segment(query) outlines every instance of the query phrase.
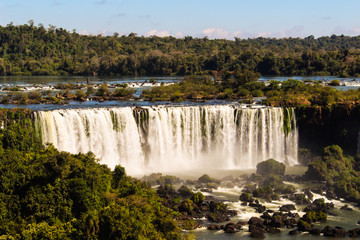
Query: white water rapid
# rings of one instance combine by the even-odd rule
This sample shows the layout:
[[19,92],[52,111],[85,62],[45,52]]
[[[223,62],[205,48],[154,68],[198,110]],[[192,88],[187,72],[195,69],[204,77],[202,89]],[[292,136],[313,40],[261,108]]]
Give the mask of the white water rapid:
[[92,151],[105,164],[112,168],[120,163],[130,175],[143,174],[151,172],[166,172],[207,169],[238,169],[255,168],[258,162],[272,158],[290,165],[297,164],[298,137],[294,110],[279,108],[259,108],[253,109],[227,105],[215,105],[213,106],[186,106],[180,107],[170,106],[133,108],[135,107],[102,108],[80,109],[67,109],[35,112],[35,117],[44,143],[51,143],[60,150],[75,153]]

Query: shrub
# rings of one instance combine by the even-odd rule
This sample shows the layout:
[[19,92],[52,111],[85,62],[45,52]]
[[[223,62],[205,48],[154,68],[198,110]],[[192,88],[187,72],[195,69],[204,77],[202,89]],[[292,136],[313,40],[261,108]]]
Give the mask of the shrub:
[[268,160],[261,162],[257,164],[257,168],[256,173],[261,175],[263,176],[267,176],[271,174],[276,175],[284,176],[285,172],[285,168],[286,168],[285,164],[279,162],[273,159],[268,159]]

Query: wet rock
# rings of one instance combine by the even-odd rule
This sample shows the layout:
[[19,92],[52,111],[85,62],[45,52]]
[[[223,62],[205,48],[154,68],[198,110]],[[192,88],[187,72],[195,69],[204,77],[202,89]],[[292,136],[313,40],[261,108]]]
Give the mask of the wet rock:
[[298,231],[307,232],[305,231],[310,231],[312,228],[311,224],[305,221],[301,220],[300,219],[297,225],[298,229]]
[[241,206],[247,206],[249,204],[246,202],[241,202]]
[[280,229],[279,229],[275,227],[270,227],[265,231],[268,233],[273,234],[280,233]]
[[356,228],[356,229],[349,230],[348,232],[348,236],[352,238],[359,238],[360,236],[360,228]]
[[285,226],[281,215],[276,215],[272,217],[270,225],[273,227],[277,227],[282,228]]
[[242,193],[239,198],[239,200],[243,202],[247,202],[251,203],[254,202],[254,199],[253,199],[251,194],[249,193]]
[[299,219],[297,219],[293,217],[294,218],[289,218],[284,220],[284,225],[288,228],[293,228],[297,226],[298,220]]
[[342,206],[340,209],[343,210],[349,211],[353,211],[353,209],[347,205]]
[[235,224],[238,229],[241,229],[241,227],[247,225],[247,222],[243,221],[239,221]]
[[334,208],[334,204],[332,203],[325,203],[324,199],[316,199],[309,205],[303,210],[306,212],[313,211],[317,212],[321,212],[328,213],[329,211],[330,210]]
[[260,217],[260,218],[265,219],[271,219],[271,217],[269,213],[268,212],[264,212]]
[[265,234],[264,236],[265,230],[257,227],[253,227],[250,232],[250,237],[255,238],[265,238]]
[[284,205],[279,208],[279,211],[285,212],[289,212],[293,210],[296,210],[296,207],[292,204],[286,204],[288,205]]
[[255,217],[251,217],[248,222],[249,225],[263,224],[263,220],[261,218]]
[[297,204],[300,205],[310,204],[312,202],[305,196],[307,195],[300,193],[302,194],[294,194],[293,197],[289,198],[292,200]]
[[300,233],[296,230],[291,230],[289,233],[289,235],[295,236],[293,235],[297,235]]
[[209,221],[218,223],[221,222],[229,221],[231,219],[224,213],[209,213],[205,215],[207,216],[206,217]]
[[208,226],[207,229],[213,231],[221,230],[220,225],[214,224],[212,224]]
[[326,193],[326,197],[331,200],[333,199],[337,199],[337,198],[336,194],[332,191],[331,190],[327,190]]
[[266,207],[262,205],[258,205],[260,206],[256,207],[256,211],[259,213],[261,213],[265,212],[266,208]]
[[184,198],[188,198],[192,196],[193,194],[193,193],[187,186],[183,185],[178,189],[178,193]]
[[321,233],[321,229],[315,228],[312,229],[308,232],[312,235],[320,235]]
[[279,162],[273,159],[268,159],[268,160],[258,163],[256,167],[257,168],[256,173],[257,174],[259,174],[263,176],[267,176],[272,174],[282,176],[284,176],[286,167],[284,163]]
[[323,231],[324,236],[331,237],[345,237],[347,233],[346,230],[340,227],[336,227],[334,228],[330,226],[326,226],[323,230],[322,233]]
[[312,201],[313,200],[313,196],[314,196],[312,192],[311,193],[310,189],[306,189],[305,188],[304,193],[307,197],[308,199]]
[[208,188],[201,188],[201,190],[199,191],[204,192],[211,193],[214,191],[212,189]]
[[248,184],[244,186],[243,192],[250,193],[251,193],[256,190],[257,186],[256,184]]
[[239,231],[236,227],[234,223],[229,223],[225,225],[223,231],[224,229],[225,233],[235,233]]

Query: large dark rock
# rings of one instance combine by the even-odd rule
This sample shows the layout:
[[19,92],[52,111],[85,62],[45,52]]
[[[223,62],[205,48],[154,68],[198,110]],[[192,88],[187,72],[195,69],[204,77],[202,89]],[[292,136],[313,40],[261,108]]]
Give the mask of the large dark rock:
[[273,227],[283,228],[285,226],[281,215],[276,215],[272,217],[270,225]]
[[308,232],[312,235],[320,235],[321,233],[321,229],[317,228],[314,228],[312,229]]
[[250,236],[250,237],[255,238],[265,238],[265,234],[264,236],[265,230],[257,227],[253,227],[252,229],[251,227]]
[[349,211],[353,211],[353,209],[347,205],[342,206],[340,209],[343,210]]
[[295,236],[293,235],[297,235],[300,233],[296,230],[291,230],[289,233],[289,235]]
[[235,223],[227,223],[224,227],[224,229],[222,229],[226,232],[224,233],[235,233],[239,231],[238,228],[237,228]]
[[261,162],[257,164],[257,168],[256,173],[261,175],[263,176],[267,176],[272,174],[282,176],[284,176],[285,172],[285,168],[286,168],[285,164],[279,162],[273,159],[268,159],[268,160]]
[[296,210],[296,207],[292,204],[289,204],[281,206],[279,210],[283,212],[289,212],[293,210]]
[[317,212],[321,212],[328,213],[329,211],[330,210],[334,208],[334,204],[332,203],[325,203],[324,199],[316,199],[309,205],[304,209],[304,212],[314,211]]
[[310,189],[306,189],[305,188],[304,193],[307,197],[308,199],[312,201],[313,200],[313,196],[314,196],[312,192],[311,193]]
[[218,223],[223,222],[231,220],[230,219],[228,215],[224,213],[210,213],[206,214],[206,217],[209,221]]
[[291,218],[285,219],[284,221],[284,225],[288,228],[292,228],[296,227],[299,220],[293,217]]
[[252,202],[255,200],[251,197],[253,196],[249,193],[242,193],[239,198],[240,201],[245,202]]
[[356,228],[356,229],[349,230],[348,232],[348,236],[352,238],[359,238],[360,236],[360,228]]
[[265,212],[266,208],[266,207],[262,205],[258,205],[260,206],[256,207],[256,211],[259,213],[261,213]]
[[260,217],[260,218],[265,219],[271,219],[271,217],[269,213],[268,212],[264,212]]
[[241,229],[242,227],[243,226],[247,225],[247,222],[243,221],[239,221],[235,224],[237,229]]
[[262,224],[263,224],[263,220],[261,218],[255,217],[251,217],[248,222],[249,225],[254,225],[255,223],[255,225],[259,223]]
[[323,231],[324,236],[331,237],[346,237],[347,232],[346,231],[346,230],[340,227],[336,227],[334,228],[330,226],[326,226],[323,230],[322,233]]
[[210,224],[212,225],[208,225],[207,229],[210,230],[221,230],[221,229],[220,225],[214,224]]
[[273,234],[280,233],[280,229],[279,229],[275,227],[272,227],[272,226],[266,229],[267,234],[268,233]]
[[298,229],[298,231],[307,232],[305,231],[310,231],[312,228],[311,224],[305,221],[301,220],[299,220],[297,225]]

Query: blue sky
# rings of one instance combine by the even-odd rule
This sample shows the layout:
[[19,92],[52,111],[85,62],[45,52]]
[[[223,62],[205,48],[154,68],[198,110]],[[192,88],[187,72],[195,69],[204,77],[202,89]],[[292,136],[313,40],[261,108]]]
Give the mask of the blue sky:
[[329,36],[333,34],[356,35],[360,35],[360,0],[236,0],[90,0],[0,0],[0,25],[5,26],[11,22],[17,25],[26,23],[30,20],[34,20],[36,26],[41,22],[46,27],[53,25],[65,28],[71,32],[74,28],[78,33],[87,34],[98,34],[111,35],[115,32],[127,35],[132,32],[146,36],[152,35],[165,36],[170,35],[178,37],[186,36],[233,39],[235,37],[245,38],[262,36],[267,37],[305,37],[311,35],[318,36]]

